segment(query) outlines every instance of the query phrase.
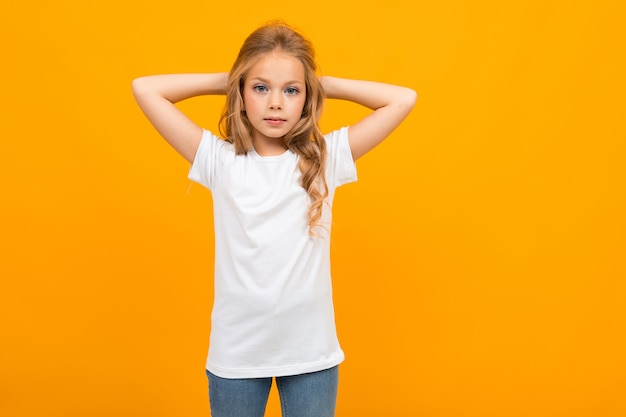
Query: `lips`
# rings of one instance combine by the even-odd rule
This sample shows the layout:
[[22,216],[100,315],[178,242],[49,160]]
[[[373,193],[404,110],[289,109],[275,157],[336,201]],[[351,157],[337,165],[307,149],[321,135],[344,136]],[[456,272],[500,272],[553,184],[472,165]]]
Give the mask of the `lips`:
[[286,120],[281,118],[266,118],[264,119],[268,124],[276,126],[279,125],[280,125],[286,122]]

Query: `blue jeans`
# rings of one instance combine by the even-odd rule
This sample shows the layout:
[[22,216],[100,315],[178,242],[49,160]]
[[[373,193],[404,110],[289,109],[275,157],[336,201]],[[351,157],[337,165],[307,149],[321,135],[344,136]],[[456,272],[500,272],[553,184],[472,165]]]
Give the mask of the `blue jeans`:
[[[317,372],[275,378],[279,393],[283,417],[334,417],[338,383],[338,366],[329,369]],[[227,379],[216,376],[207,370],[211,413],[212,417],[263,417],[264,415],[273,378]]]

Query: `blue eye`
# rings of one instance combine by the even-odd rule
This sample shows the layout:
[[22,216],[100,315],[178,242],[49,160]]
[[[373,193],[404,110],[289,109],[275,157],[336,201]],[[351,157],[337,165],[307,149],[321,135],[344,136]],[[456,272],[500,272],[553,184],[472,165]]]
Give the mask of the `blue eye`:
[[259,84],[260,85],[256,85],[252,88],[257,92],[265,92],[267,91],[267,87],[265,85]]
[[293,87],[289,87],[285,89],[285,93],[289,95],[294,95],[298,93],[300,91],[297,88]]

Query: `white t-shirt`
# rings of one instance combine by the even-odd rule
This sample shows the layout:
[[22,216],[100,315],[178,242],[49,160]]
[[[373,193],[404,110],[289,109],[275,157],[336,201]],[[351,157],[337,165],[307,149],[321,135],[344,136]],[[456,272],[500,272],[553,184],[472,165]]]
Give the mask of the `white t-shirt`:
[[214,287],[215,291],[207,369],[215,375],[226,378],[249,378],[293,375],[327,369],[341,363],[345,357],[336,337],[330,270],[330,242],[331,208],[336,187],[357,180],[356,169],[348,143],[348,128],[343,128],[325,136],[327,146],[326,179],[329,190],[328,203],[323,212],[321,225],[314,230],[323,237],[309,237],[307,221],[308,197],[300,182],[299,157],[289,150],[278,156],[262,157],[253,150],[244,155],[236,155],[233,145],[205,130],[188,177],[210,189],[213,197],[215,234],[215,264]]

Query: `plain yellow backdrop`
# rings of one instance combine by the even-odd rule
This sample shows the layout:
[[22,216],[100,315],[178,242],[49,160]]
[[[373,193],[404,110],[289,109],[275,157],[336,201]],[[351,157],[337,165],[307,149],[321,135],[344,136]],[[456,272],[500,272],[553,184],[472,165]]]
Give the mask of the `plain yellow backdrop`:
[[[130,82],[135,77],[154,73],[228,71],[246,34],[269,19],[282,18],[303,30],[314,42],[323,74],[384,81],[413,87],[420,97],[412,115],[384,144],[358,162],[360,181],[338,190],[332,248],[337,324],[347,359],[342,367],[337,416],[520,417],[626,417],[626,154],[625,9],[620,1],[318,1],[312,2],[110,1],[5,2],[0,6],[2,119],[0,149],[1,220],[0,225],[0,415],[8,417],[209,416],[204,365],[208,342],[213,252],[210,193],[186,179],[188,164],[161,140],[131,99]],[[202,126],[215,130],[223,98],[205,97],[180,104]],[[325,131],[353,123],[366,111],[349,103],[328,102],[322,124]],[[273,392],[267,416],[279,416],[277,397]]]

